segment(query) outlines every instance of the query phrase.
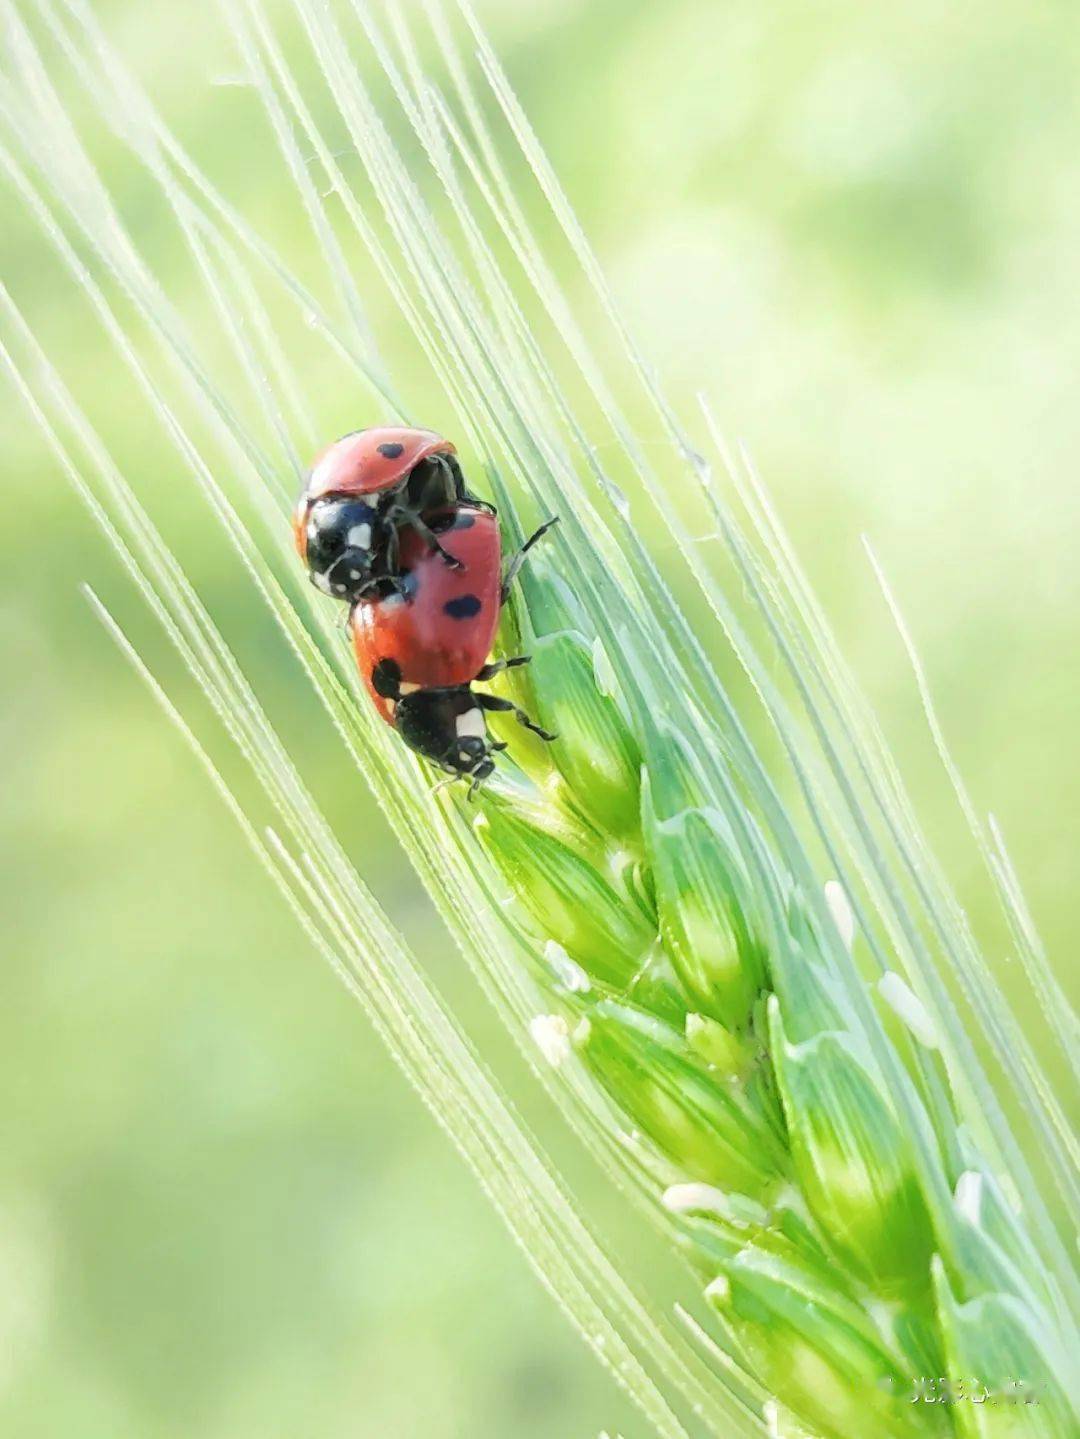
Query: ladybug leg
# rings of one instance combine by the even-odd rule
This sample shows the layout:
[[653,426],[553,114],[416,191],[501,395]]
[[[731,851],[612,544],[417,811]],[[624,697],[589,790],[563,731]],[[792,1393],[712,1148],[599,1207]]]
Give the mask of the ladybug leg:
[[426,522],[421,515],[407,511],[406,522],[421,536],[433,551],[439,554],[443,561],[451,568],[458,570],[465,568],[463,563],[444,549],[435,533]]
[[509,594],[510,587],[519,572],[528,552],[540,538],[559,522],[557,515],[543,524],[526,540],[519,551],[511,558],[504,575],[501,592],[501,603],[505,604]]
[[388,567],[393,573],[397,567],[398,535],[399,528],[407,525],[414,529],[425,541],[431,549],[438,553],[446,564],[453,569],[464,569],[462,562],[447,552],[441,544],[436,534],[427,523],[419,511],[410,504],[397,502],[390,505],[385,514],[385,519],[393,537],[388,546]]
[[473,503],[473,497],[469,494],[460,465],[454,456],[446,454],[437,457],[440,464],[448,475],[449,485],[449,493],[447,498],[450,502],[465,503]]
[[455,456],[448,454],[442,454],[431,457],[429,463],[436,467],[443,486],[443,491],[433,495],[422,504],[417,504],[416,508],[421,510],[431,508],[436,504],[445,504],[449,505],[464,504],[484,509],[490,513],[495,515],[495,507],[472,494],[468,489],[460,465]]
[[490,756],[493,750],[499,750],[507,748],[505,744],[489,744],[484,761],[473,770],[467,796],[468,800],[472,801],[481,787],[494,772],[495,766]]
[[508,669],[524,665],[531,662],[531,656],[524,655],[512,657],[484,665],[474,678],[477,681],[485,681]]
[[534,723],[522,709],[510,701],[501,697],[487,694],[478,693],[474,697],[482,709],[491,712],[512,712],[520,724],[547,742],[554,741],[557,737]]
[[400,543],[399,532],[396,526],[391,525],[388,530],[386,552],[386,566],[389,576],[393,581],[397,582],[399,578],[398,573]]

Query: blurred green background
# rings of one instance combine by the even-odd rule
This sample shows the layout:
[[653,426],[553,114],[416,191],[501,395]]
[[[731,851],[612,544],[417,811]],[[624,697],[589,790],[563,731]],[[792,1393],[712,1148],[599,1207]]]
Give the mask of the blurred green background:
[[[8,496],[0,632],[4,675],[4,997],[0,1031],[4,1124],[0,1161],[0,1433],[30,1439],[345,1439],[497,1439],[640,1429],[545,1298],[461,1165],[279,903],[191,759],[116,653],[77,592],[84,579],[99,588],[155,659],[164,651],[8,388],[0,386]],[[976,803],[999,816],[1063,982],[1079,994],[1072,956],[1080,805],[1078,338],[1080,334],[1080,30],[1072,6],[1000,0],[973,6],[701,0],[487,0],[478,8],[598,250],[641,345],[681,399],[706,389],[730,434],[747,439],[899,755],[921,811],[976,919],[987,901],[922,730],[912,684],[860,550],[869,533],[902,600]],[[172,536],[187,541],[192,572],[266,693],[295,718],[294,745],[313,735],[305,766],[370,880],[554,1145],[562,1143],[366,801],[317,725],[295,670],[262,645],[270,630],[195,506],[184,504],[103,338],[43,261],[40,238],[6,206],[2,275]],[[244,121],[222,80],[237,68],[208,0],[175,9],[117,0],[96,9],[191,148],[284,255],[303,253],[295,202],[262,130]],[[100,158],[139,240],[198,334],[214,326],[168,231],[142,202],[123,150],[103,142]],[[349,383],[322,360],[328,436],[361,423]],[[394,373],[429,423],[453,423],[424,373]],[[375,330],[396,368],[407,362],[388,304],[373,300]]]

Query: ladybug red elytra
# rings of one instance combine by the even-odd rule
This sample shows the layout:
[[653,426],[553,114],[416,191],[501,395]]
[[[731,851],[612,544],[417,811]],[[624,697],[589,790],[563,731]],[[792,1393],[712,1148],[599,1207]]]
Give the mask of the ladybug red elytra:
[[410,531],[422,538],[450,568],[456,564],[426,523],[424,513],[457,502],[480,504],[468,493],[452,443],[432,431],[402,427],[376,427],[345,435],[318,454],[293,515],[295,545],[312,581],[320,590],[350,602],[396,579],[401,535]]
[[416,532],[402,536],[398,592],[358,600],[351,609],[350,624],[359,671],[381,716],[395,728],[406,744],[452,775],[470,779],[470,797],[495,768],[491,753],[507,747],[488,738],[485,711],[513,712],[521,724],[546,740],[554,739],[508,699],[471,690],[472,684],[529,661],[526,655],[487,664],[507,591],[529,548],[557,521],[552,519],[534,533],[501,574],[501,542],[496,515],[486,506],[462,503],[428,515],[430,526],[458,567],[450,569]]

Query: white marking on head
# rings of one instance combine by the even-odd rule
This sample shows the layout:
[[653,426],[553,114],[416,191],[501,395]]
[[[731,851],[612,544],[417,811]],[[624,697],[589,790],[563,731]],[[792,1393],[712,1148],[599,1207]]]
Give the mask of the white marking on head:
[[421,689],[418,684],[411,682],[401,681],[398,687],[400,695],[405,695],[413,693]]
[[347,542],[352,547],[360,549],[370,549],[372,533],[371,525],[367,522],[351,526],[347,534]]
[[321,590],[327,594],[333,594],[333,587],[326,573],[312,572],[312,582]]
[[463,748],[458,751],[459,761],[464,764],[469,762],[473,757],[469,750]]
[[486,728],[482,710],[477,707],[456,716],[456,734],[460,739],[467,736],[482,738],[486,735]]
[[565,1019],[558,1015],[538,1015],[531,1020],[529,1026],[530,1035],[549,1064],[556,1068],[571,1056],[572,1048],[568,1027]]

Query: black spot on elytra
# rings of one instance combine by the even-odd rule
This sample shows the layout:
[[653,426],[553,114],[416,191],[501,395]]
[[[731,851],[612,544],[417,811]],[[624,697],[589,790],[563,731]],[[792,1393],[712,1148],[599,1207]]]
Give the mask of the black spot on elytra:
[[371,684],[376,694],[385,699],[398,699],[401,680],[401,670],[397,662],[389,658],[383,658],[376,663],[371,674]]
[[463,619],[472,618],[480,612],[482,605],[480,598],[474,594],[468,594],[446,601],[443,607],[444,613],[454,619]]
[[402,443],[398,442],[385,442],[377,446],[377,452],[388,459],[395,459],[400,457],[404,451],[404,447]]

